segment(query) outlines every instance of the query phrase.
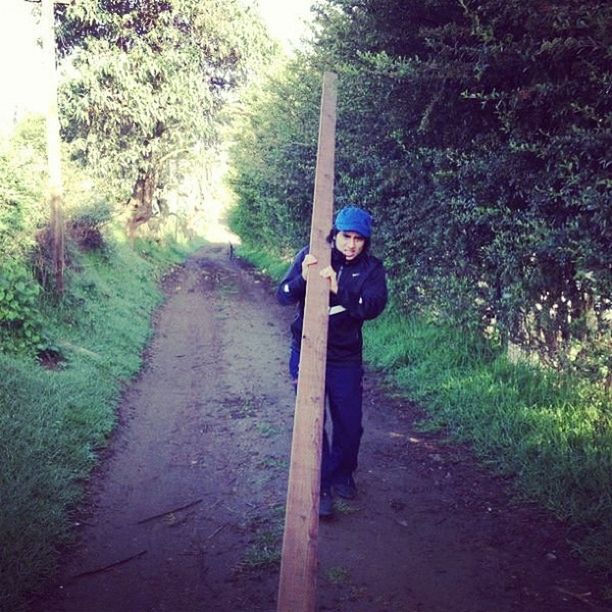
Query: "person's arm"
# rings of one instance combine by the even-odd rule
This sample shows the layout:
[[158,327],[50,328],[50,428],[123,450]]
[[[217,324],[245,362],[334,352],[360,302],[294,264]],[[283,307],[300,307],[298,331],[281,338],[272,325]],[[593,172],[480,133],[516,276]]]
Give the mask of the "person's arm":
[[303,276],[302,265],[308,248],[303,248],[296,256],[290,268],[281,281],[276,291],[276,295],[278,302],[282,305],[287,305],[297,303],[305,298],[306,282]]
[[339,303],[346,308],[349,314],[353,317],[362,320],[370,320],[375,318],[382,313],[387,302],[387,291],[385,271],[382,263],[377,261],[374,267],[364,281],[358,291],[350,291],[342,281],[341,277],[336,295]]

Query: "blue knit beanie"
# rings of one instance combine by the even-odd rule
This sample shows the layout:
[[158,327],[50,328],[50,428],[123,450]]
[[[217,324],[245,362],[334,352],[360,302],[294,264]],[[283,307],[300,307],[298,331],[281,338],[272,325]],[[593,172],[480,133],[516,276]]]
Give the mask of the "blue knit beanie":
[[353,231],[358,233],[365,238],[370,238],[372,231],[372,218],[370,214],[361,208],[354,206],[347,206],[339,211],[336,217],[334,226],[337,231]]

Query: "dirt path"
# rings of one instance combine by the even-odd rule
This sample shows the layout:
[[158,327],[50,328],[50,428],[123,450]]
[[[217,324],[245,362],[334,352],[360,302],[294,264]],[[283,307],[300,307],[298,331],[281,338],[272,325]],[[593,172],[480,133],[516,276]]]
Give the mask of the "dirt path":
[[[91,487],[90,502],[78,520],[79,544],[65,561],[58,582],[33,609],[38,612],[127,612],[258,611],[274,610],[294,399],[285,371],[290,310],[278,307],[266,286],[228,257],[226,247],[206,247],[167,282],[168,301],[158,315],[157,328],[143,372],[124,397],[118,430]],[[416,408],[382,394],[374,373],[366,374],[366,416],[357,501],[339,504],[335,519],[321,524],[319,594],[320,610],[384,612],[574,611],[596,609],[597,582],[569,555],[562,526],[531,509],[514,506],[503,491],[505,483],[474,468],[467,451],[413,431]]]

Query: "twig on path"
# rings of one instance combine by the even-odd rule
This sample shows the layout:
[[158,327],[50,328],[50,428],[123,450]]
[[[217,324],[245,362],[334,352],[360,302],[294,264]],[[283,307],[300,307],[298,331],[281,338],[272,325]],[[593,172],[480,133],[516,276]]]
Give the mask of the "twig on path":
[[150,521],[160,518],[178,511],[184,510],[194,506],[202,502],[204,500],[201,498],[182,506],[174,508],[164,512],[148,517],[137,522],[136,524],[143,524]]
[[554,589],[561,593],[575,598],[585,604],[593,608],[597,608],[594,603],[587,598],[591,595],[591,592],[579,593],[575,593],[564,588],[557,586]]
[[213,503],[208,509],[209,511],[214,509],[218,506],[223,502],[223,499],[219,499]]
[[210,540],[226,527],[228,524],[229,523],[224,523],[212,533],[207,537],[207,540]]
[[147,553],[147,550],[145,549],[131,556],[116,562],[107,565],[96,569],[83,572],[75,575],[69,578],[71,580],[77,579],[83,577],[103,572],[123,564],[140,557]]

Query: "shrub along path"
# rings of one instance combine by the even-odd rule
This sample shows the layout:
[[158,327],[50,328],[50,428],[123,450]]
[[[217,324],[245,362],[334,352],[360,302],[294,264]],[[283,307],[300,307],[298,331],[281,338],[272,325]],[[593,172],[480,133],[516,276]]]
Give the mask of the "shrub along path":
[[[66,551],[58,579],[31,610],[50,612],[256,611],[274,610],[294,399],[285,371],[291,310],[278,307],[267,284],[229,258],[226,247],[208,246],[166,282],[167,300],[157,317],[157,327],[141,376],[124,395],[118,429],[92,480],[87,504],[74,518],[79,540],[73,550]],[[414,429],[419,410],[402,399],[386,394],[376,373],[368,371],[365,384],[366,423],[358,481],[359,499],[337,505],[335,519],[321,524],[319,594],[320,610],[456,612],[525,611],[553,612],[606,609],[600,598],[604,586],[570,555],[563,526],[535,509],[514,503],[505,492],[508,483],[476,467],[468,450]]]

